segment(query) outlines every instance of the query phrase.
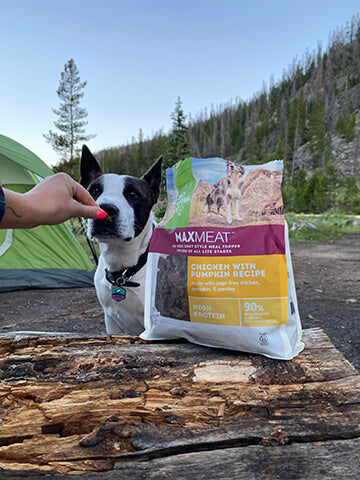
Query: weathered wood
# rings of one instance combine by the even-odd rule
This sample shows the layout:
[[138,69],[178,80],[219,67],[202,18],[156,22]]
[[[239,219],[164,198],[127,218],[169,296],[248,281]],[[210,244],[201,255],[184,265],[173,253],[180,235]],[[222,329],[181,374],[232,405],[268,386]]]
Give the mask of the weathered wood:
[[[331,479],[342,480],[355,480],[359,477],[360,455],[360,439],[341,441],[332,441],[315,443],[295,444],[265,448],[261,446],[251,446],[244,448],[219,449],[211,451],[182,454],[141,462],[135,462],[117,463],[114,470],[106,472],[86,474],[85,478],[89,480],[116,480],[128,478],[139,480],[164,480],[187,480],[191,478],[198,480],[220,479],[225,480],[272,480],[276,479],[293,480],[327,480]],[[50,476],[51,480],[84,480],[84,475],[61,475],[55,473]],[[25,472],[7,471],[7,478],[13,480],[23,480]],[[33,475],[25,477],[32,480],[45,478],[34,471]]]
[[296,444],[266,448],[259,446],[251,446],[247,448],[239,448],[180,455],[176,457],[169,457],[142,464],[117,464],[116,468],[120,477],[135,475],[137,479],[145,480],[149,478],[149,472],[153,472],[150,478],[157,479],[172,479],[177,480],[193,478],[197,480],[220,479],[228,480],[241,479],[253,480],[282,478],[287,480],[304,479],[345,479],[354,480],[358,478],[360,462],[360,439],[350,441],[325,442],[316,444]]
[[196,460],[200,469],[202,460],[207,463],[208,479],[212,457],[215,466],[236,451],[239,458],[260,458],[266,463],[266,455],[278,463],[277,450],[290,459],[294,448],[318,452],[315,442],[322,442],[326,451],[326,445],[348,445],[347,453],[360,439],[360,375],[335,348],[321,329],[303,331],[307,349],[292,361],[277,361],[258,356],[207,348],[181,342],[148,344],[135,337],[64,338],[54,337],[35,338],[20,335],[14,338],[0,338],[0,459],[0,478],[32,471],[35,475],[56,473],[82,473],[101,472],[102,478],[110,478],[114,467],[127,473],[139,472],[135,478],[149,478],[141,474],[161,461],[167,478],[176,478],[171,466],[186,457],[191,464]]

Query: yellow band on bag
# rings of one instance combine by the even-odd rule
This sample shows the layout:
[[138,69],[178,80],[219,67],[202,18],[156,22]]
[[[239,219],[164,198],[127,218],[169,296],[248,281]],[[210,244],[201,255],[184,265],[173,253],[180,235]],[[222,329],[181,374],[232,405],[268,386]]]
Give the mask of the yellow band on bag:
[[230,257],[188,257],[188,274],[187,283],[189,299],[190,321],[195,322],[223,325],[254,327],[286,324],[288,315],[287,286],[287,267],[285,255],[277,254],[273,255],[242,256]]

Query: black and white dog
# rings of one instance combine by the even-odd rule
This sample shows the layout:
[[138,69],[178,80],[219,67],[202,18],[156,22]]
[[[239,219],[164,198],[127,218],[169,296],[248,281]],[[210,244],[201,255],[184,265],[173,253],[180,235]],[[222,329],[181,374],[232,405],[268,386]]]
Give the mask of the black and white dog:
[[99,262],[95,275],[95,285],[98,298],[104,310],[106,331],[110,334],[122,334],[139,335],[144,329],[144,298],[146,263],[150,239],[154,228],[154,218],[151,209],[158,199],[160,189],[162,157],[160,157],[142,178],[136,178],[131,176],[103,173],[97,161],[88,148],[83,145],[80,167],[81,175],[80,183],[87,189],[100,206],[109,216],[104,220],[94,219],[88,220],[88,236],[98,241],[100,248],[100,255]]

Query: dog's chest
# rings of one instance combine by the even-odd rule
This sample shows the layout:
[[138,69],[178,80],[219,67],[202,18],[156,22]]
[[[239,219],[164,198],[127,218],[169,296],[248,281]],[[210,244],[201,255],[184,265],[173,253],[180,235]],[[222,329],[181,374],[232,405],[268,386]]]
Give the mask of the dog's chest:
[[231,195],[232,196],[236,197],[240,196],[241,184],[241,178],[238,174],[234,174],[230,177],[229,181],[230,180],[227,185],[226,193]]
[[105,272],[105,265],[100,261],[95,276],[95,285],[98,298],[104,310],[105,316],[106,329],[108,333],[118,333],[139,335],[144,330],[143,321],[146,265],[132,277],[131,281],[141,284],[137,287],[124,287],[126,294],[125,300],[117,301],[113,297],[112,293],[115,287],[106,279]]

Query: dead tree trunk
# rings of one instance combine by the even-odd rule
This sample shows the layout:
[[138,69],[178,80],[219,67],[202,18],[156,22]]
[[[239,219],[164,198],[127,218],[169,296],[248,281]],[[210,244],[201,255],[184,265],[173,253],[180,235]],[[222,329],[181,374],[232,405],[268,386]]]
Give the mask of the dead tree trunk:
[[121,478],[155,478],[215,478],[211,475],[221,466],[223,478],[259,478],[265,467],[270,478],[300,468],[299,462],[308,469],[308,475],[301,478],[332,478],[332,472],[338,472],[339,462],[345,458],[347,471],[353,471],[356,479],[359,465],[360,409],[360,375],[335,348],[321,329],[304,330],[305,350],[294,361],[275,361],[260,356],[207,348],[187,343],[146,343],[135,337],[65,338],[54,337],[42,338],[21,337],[0,339],[0,479],[29,474],[56,476],[60,473],[84,474],[91,479],[113,479],[121,472]]

